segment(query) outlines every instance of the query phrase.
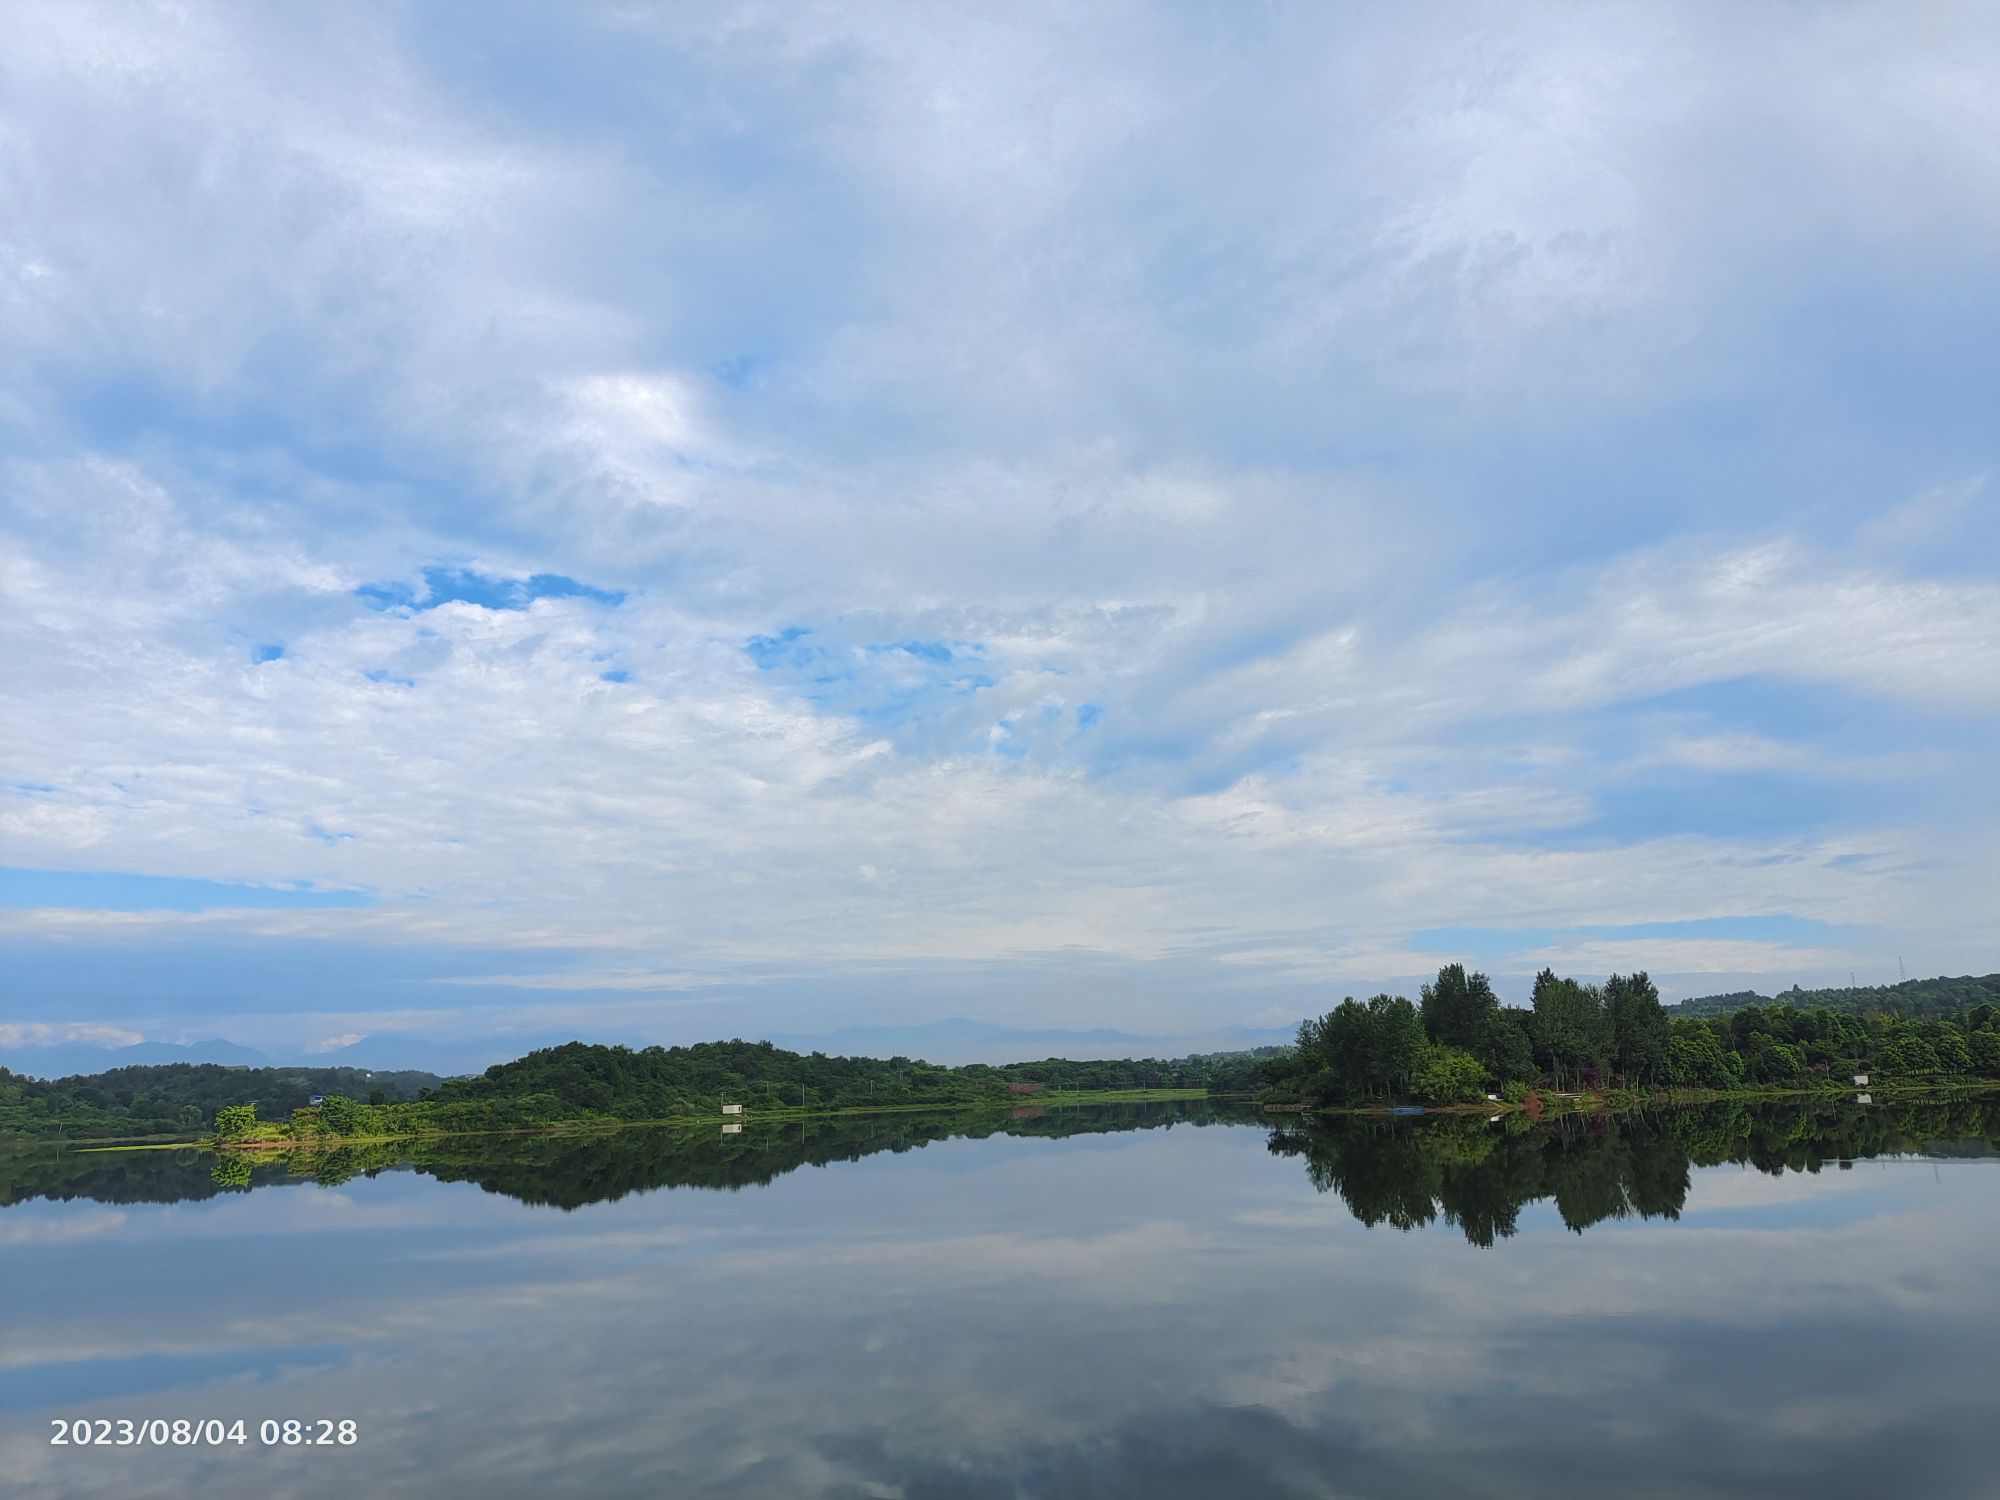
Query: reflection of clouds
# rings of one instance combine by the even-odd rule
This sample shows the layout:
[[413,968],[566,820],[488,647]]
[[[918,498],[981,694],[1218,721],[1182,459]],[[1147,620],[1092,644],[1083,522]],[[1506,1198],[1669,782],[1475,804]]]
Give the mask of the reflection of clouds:
[[[733,1195],[657,1193],[555,1219],[510,1205],[424,1188],[468,1212],[322,1237],[278,1192],[231,1202],[245,1235],[204,1241],[197,1255],[223,1262],[198,1292],[146,1323],[142,1309],[190,1268],[147,1272],[151,1230],[176,1211],[133,1210],[126,1236],[77,1245],[92,1282],[124,1270],[135,1294],[112,1304],[55,1287],[31,1344],[125,1350],[207,1315],[205,1345],[346,1343],[347,1364],[145,1396],[158,1415],[338,1413],[362,1421],[363,1444],[333,1454],[226,1454],[207,1461],[198,1491],[218,1498],[411,1492],[513,1496],[1040,1496],[1569,1494],[1619,1483],[1659,1496],[1914,1493],[1969,1498],[2000,1464],[2000,1441],[1976,1415],[2000,1314],[1985,1274],[2000,1215],[1979,1174],[1792,1177],[1805,1195],[1841,1194],[1841,1222],[1829,1225],[1619,1223],[1574,1236],[1544,1206],[1523,1214],[1519,1237],[1480,1251],[1443,1223],[1412,1233],[1362,1229],[1251,1133],[1174,1131],[1119,1152],[1044,1152],[980,1172],[937,1171],[919,1155]],[[37,1496],[166,1498],[187,1495],[198,1456],[59,1452],[6,1440],[7,1466]],[[340,1190],[363,1216],[398,1205],[409,1185],[354,1180]],[[1697,1170],[1691,1202],[1743,1173]],[[280,1231],[247,1233],[263,1201]],[[254,1267],[276,1257],[284,1274],[259,1280]]]
[[1743,1209],[1806,1202],[1844,1191],[1879,1191],[1882,1173],[1905,1170],[1907,1162],[1863,1159],[1848,1171],[1829,1166],[1815,1174],[1788,1172],[1777,1176],[1746,1165],[1713,1168],[1693,1176],[1688,1200],[1682,1211],[1685,1217],[1708,1211]]
[[415,1260],[503,1259],[554,1253],[573,1255],[579,1251],[640,1251],[682,1247],[714,1239],[719,1231],[676,1227],[642,1228],[596,1232],[579,1225],[574,1233],[521,1236],[496,1243],[463,1245],[414,1251],[409,1258]]
[[17,1221],[0,1221],[0,1246],[63,1244],[95,1238],[114,1233],[126,1223],[126,1214],[119,1211],[97,1210],[74,1215]]

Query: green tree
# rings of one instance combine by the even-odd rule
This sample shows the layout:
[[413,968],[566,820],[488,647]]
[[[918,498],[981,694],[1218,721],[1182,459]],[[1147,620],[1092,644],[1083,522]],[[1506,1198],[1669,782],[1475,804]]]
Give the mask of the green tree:
[[1732,1068],[1729,1060],[1734,1054],[1725,1053],[1716,1031],[1702,1021],[1676,1018],[1671,1024],[1666,1076],[1675,1084],[1691,1087],[1725,1089],[1740,1083],[1740,1071]]
[[1416,1071],[1413,1088],[1417,1097],[1439,1104],[1476,1102],[1485,1096],[1485,1068],[1478,1058],[1464,1049],[1434,1045]]
[[1368,1001],[1371,1029],[1371,1051],[1379,1093],[1390,1096],[1405,1094],[1411,1089],[1417,1069],[1421,1066],[1428,1050],[1428,1042],[1417,1008],[1406,998],[1379,994]]
[[1930,1043],[1912,1029],[1904,1027],[1894,1035],[1882,1050],[1882,1060],[1885,1070],[1897,1074],[1920,1074],[1937,1072],[1941,1068],[1938,1056]]
[[1611,975],[1603,989],[1604,1019],[1609,1042],[1610,1062],[1614,1072],[1635,1083],[1652,1084],[1665,1072],[1671,1040],[1669,1021],[1655,986],[1643,970],[1629,976]]
[[1968,1039],[1968,1045],[1974,1068],[1983,1074],[2000,1074],[2000,1030],[1988,1028],[1972,1031]]
[[225,1107],[217,1111],[215,1119],[216,1133],[221,1140],[246,1139],[254,1133],[257,1123],[254,1105],[247,1104]]
[[1491,1077],[1503,1082],[1529,1082],[1537,1075],[1530,1031],[1532,1014],[1516,1007],[1497,1007],[1487,1017],[1480,1047],[1475,1049],[1484,1062]]
[[323,1124],[329,1133],[339,1136],[354,1136],[364,1133],[362,1107],[352,1099],[341,1095],[330,1095],[325,1097],[320,1107]]
[[1316,1058],[1321,1102],[1345,1102],[1367,1096],[1373,1087],[1375,1068],[1372,1050],[1374,1028],[1368,1006],[1348,996],[1332,1011],[1301,1028],[1302,1046]]
[[1486,1040],[1490,1017],[1499,1010],[1499,1001],[1484,973],[1468,973],[1463,965],[1454,963],[1441,968],[1434,982],[1421,987],[1421,1018],[1426,1033],[1431,1042],[1472,1052],[1479,1050]]
[[1300,1050],[1309,1060],[1301,1069],[1304,1091],[1311,1102],[1348,1102],[1360,1099],[1406,1095],[1429,1047],[1417,1009],[1405,998],[1379,994],[1362,1003],[1349,997],[1328,1014],[1305,1023],[1300,1029]]
[[1573,980],[1556,976],[1546,968],[1536,976],[1532,998],[1536,1044],[1558,1086],[1578,1081],[1586,1069],[1600,1068],[1606,1049],[1603,1012],[1600,993]]
[[1963,1072],[1972,1070],[1973,1059],[1965,1036],[1955,1027],[1945,1022],[1939,1021],[1926,1024],[1926,1034],[1942,1068],[1950,1072]]

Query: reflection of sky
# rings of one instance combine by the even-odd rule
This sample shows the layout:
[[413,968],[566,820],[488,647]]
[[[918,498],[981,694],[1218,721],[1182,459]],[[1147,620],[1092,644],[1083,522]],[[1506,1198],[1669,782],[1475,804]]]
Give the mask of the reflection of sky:
[[[1808,1176],[1697,1168],[1681,1222],[1621,1220],[1572,1235],[1545,1203],[1523,1210],[1518,1237],[1480,1251],[1443,1223],[1410,1234],[1362,1227],[1251,1128],[1178,1128],[1061,1140],[959,1139],[790,1175],[740,1192],[652,1191],[567,1214],[399,1170],[325,1189],[300,1184],[166,1206],[33,1202],[0,1214],[6,1336],[0,1359],[5,1468],[37,1496],[434,1494],[644,1496],[1567,1495],[1613,1486],[1620,1495],[1984,1496],[2000,1455],[1988,1410],[2000,1298],[1987,1271],[2000,1226],[1996,1179],[1985,1164],[1867,1163]],[[361,1444],[327,1453],[78,1451],[47,1446],[47,1416],[353,1416]]]

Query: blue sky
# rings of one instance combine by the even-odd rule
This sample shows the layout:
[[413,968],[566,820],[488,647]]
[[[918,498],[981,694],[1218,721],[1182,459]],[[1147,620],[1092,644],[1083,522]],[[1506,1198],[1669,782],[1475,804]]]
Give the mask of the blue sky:
[[0,610],[4,610],[0,1040],[213,1034],[293,1048],[376,1031],[469,1035],[566,1028],[658,1039],[955,1016],[1163,1032],[1277,1022],[1465,958],[1517,993],[1535,968],[1652,970],[1671,993],[2000,968],[2000,561],[1994,397],[2000,378],[2000,18],[1990,6],[1146,6],[284,7],[57,4],[10,6],[0,56]]

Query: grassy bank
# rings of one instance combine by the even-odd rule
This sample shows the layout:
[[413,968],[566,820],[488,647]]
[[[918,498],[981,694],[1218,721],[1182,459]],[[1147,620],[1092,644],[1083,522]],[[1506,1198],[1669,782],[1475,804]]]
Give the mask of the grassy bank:
[[[342,1135],[322,1130],[296,1134],[285,1122],[259,1122],[256,1134],[226,1139],[208,1137],[199,1144],[230,1151],[265,1152],[347,1147],[396,1141],[495,1136],[580,1135],[613,1132],[630,1128],[705,1127],[898,1114],[963,1113],[1009,1114],[1025,1109],[1046,1110],[1116,1104],[1203,1100],[1214,1097],[1205,1089],[1104,1089],[1043,1092],[969,1104],[963,1101],[939,1101],[891,1105],[829,1108],[803,1107],[766,1107],[739,1115],[702,1114],[630,1119],[608,1116],[563,1119],[517,1126],[470,1130],[412,1130],[388,1134]],[[141,1145],[108,1148],[129,1150],[158,1149],[189,1144],[184,1141],[153,1147]]]
[[1828,1081],[1805,1086],[1760,1085],[1734,1089],[1676,1088],[1661,1090],[1601,1090],[1579,1091],[1532,1090],[1522,1101],[1493,1100],[1437,1105],[1416,1101],[1320,1107],[1298,1104],[1266,1104],[1266,1112],[1337,1116],[1385,1116],[1399,1109],[1418,1108],[1428,1115],[1492,1115],[1505,1112],[1526,1113],[1534,1117],[1591,1112],[1619,1111],[1650,1107],[1772,1100],[1818,1099],[1833,1104],[1866,1093],[1876,1102],[2000,1091],[2000,1080],[1957,1077],[1919,1077],[1875,1082],[1864,1088]]

